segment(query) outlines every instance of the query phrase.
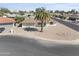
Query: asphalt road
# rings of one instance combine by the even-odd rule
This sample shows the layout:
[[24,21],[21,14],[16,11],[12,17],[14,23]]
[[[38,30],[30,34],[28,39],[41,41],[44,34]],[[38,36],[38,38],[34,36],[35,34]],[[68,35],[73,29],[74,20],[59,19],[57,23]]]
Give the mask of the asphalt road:
[[4,36],[0,36],[0,56],[79,56],[79,45],[73,45],[59,44],[52,42],[45,41],[37,39],[28,38],[24,38],[19,36],[13,36],[8,35]]
[[74,24],[70,22],[59,20],[61,19],[55,19],[55,21],[57,21],[62,24],[66,25],[68,27],[79,32],[79,25]]

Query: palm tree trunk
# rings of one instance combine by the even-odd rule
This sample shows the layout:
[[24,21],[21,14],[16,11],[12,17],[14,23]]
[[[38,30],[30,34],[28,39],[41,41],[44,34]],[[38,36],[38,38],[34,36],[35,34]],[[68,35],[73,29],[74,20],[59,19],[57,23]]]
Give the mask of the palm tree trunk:
[[43,32],[43,21],[41,21],[41,32]]

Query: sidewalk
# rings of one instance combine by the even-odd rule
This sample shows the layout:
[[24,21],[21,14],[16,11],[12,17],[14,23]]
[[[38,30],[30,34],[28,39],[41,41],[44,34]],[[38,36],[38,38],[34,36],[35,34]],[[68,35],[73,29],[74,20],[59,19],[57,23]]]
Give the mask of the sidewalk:
[[33,35],[27,34],[29,35],[22,33],[13,33],[15,34],[11,33],[13,34],[9,33],[4,33],[6,34],[0,34],[1,35],[11,35],[18,36],[26,38],[32,38],[39,41],[41,40],[46,41],[53,43],[64,44],[65,44],[78,45],[79,43],[79,39],[75,40],[63,40],[51,39],[46,38]]

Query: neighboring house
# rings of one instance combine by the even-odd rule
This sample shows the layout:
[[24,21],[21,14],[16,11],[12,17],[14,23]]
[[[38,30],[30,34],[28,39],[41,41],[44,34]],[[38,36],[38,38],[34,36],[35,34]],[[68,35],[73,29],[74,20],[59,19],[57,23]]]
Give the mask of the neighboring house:
[[25,16],[31,15],[32,16],[35,14],[27,12],[26,14],[25,12]]
[[36,25],[36,20],[35,20],[32,18],[25,18],[25,19],[22,23],[22,28],[27,27],[35,27]]
[[[22,22],[21,23],[22,28],[29,27],[40,27],[41,21],[37,20],[36,20],[33,18],[24,18],[26,19]],[[49,25],[53,24],[53,21],[49,21],[49,22],[46,23],[49,24],[51,24]],[[44,23],[44,27],[46,25],[45,21]]]
[[11,27],[15,25],[15,20],[11,18],[1,17],[0,18],[0,27],[9,27],[10,26]]
[[72,15],[68,15],[67,18],[68,20],[75,21],[79,20],[79,15],[77,14],[70,14]]
[[15,18],[16,16],[21,17],[26,17],[24,15],[14,14],[9,14],[9,13],[5,15],[9,18]]
[[23,15],[23,16],[29,18],[27,17],[34,18],[35,17],[33,13],[30,13],[28,12]]
[[14,18],[18,15],[14,14],[7,14],[6,13],[7,17],[12,18]]

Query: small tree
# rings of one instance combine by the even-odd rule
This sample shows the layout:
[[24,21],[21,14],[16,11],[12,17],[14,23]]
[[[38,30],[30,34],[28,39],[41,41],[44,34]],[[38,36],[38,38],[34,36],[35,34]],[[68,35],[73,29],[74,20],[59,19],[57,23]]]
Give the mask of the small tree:
[[4,14],[5,13],[0,11],[0,16],[3,16]]
[[31,15],[30,14],[26,16],[28,17],[29,19]]
[[24,17],[21,17],[17,16],[15,17],[16,23],[19,23],[23,21],[24,19]]

